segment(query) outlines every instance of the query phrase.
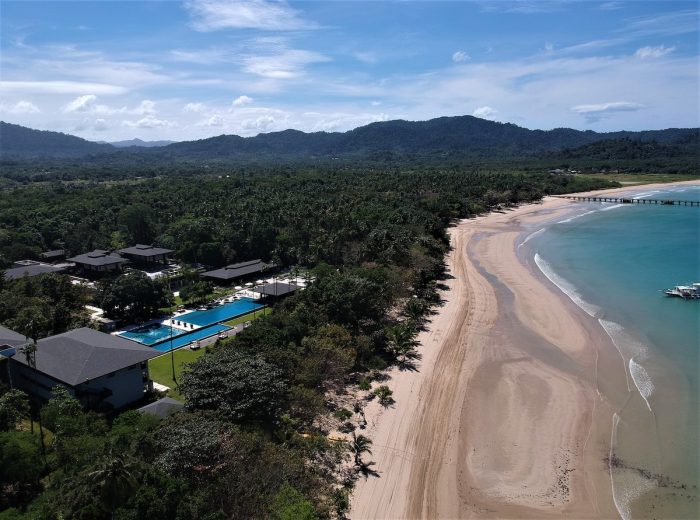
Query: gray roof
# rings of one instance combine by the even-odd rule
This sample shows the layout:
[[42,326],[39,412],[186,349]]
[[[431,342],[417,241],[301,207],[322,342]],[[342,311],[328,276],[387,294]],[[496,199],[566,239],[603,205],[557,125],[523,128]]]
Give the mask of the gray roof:
[[300,287],[294,284],[290,284],[279,282],[272,283],[267,283],[261,286],[252,289],[252,291],[263,295],[270,296],[280,296],[288,294],[296,291]]
[[55,250],[47,251],[42,253],[41,256],[45,258],[52,258],[61,257],[65,255],[65,250],[61,249],[57,249],[59,250]]
[[136,244],[136,245],[128,248],[120,249],[119,252],[123,254],[134,256],[142,257],[146,258],[155,256],[160,255],[170,254],[174,252],[173,250],[163,248],[155,247],[151,245]]
[[[161,355],[160,352],[126,339],[87,328],[80,328],[61,334],[38,340],[35,356],[37,370],[71,386],[75,386],[88,381]],[[18,352],[12,360],[27,365],[26,357],[23,352]]]
[[268,266],[259,259],[234,264],[218,269],[209,271],[202,273],[202,276],[224,280],[231,280],[255,273],[261,272],[261,271]]
[[164,397],[154,402],[137,409],[137,411],[155,416],[160,418],[164,418],[183,409],[184,405],[175,399],[168,397]]
[[76,263],[94,266],[99,266],[110,265],[127,262],[127,260],[117,255],[108,253],[108,251],[96,249],[97,250],[70,258],[68,260]]
[[14,347],[26,344],[28,342],[27,338],[23,335],[5,327],[0,326],[0,345],[6,345]]
[[22,278],[25,276],[31,277],[46,273],[60,272],[63,271],[63,267],[57,267],[52,265],[36,263],[38,264],[21,266],[8,269],[4,271],[4,275],[5,279],[12,280]]

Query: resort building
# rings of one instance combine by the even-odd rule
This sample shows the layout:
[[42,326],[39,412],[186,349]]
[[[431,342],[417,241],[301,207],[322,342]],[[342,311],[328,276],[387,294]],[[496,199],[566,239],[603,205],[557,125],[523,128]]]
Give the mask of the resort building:
[[273,298],[285,296],[293,293],[300,288],[298,285],[276,281],[267,283],[252,289],[252,292],[258,293],[262,299],[267,298]]
[[169,249],[161,248],[150,245],[136,244],[136,245],[128,248],[120,249],[119,253],[129,259],[136,263],[146,264],[149,263],[156,263],[167,264],[169,257],[174,251]]
[[139,401],[151,387],[147,361],[162,353],[125,339],[87,328],[80,328],[61,334],[38,340],[34,353],[28,355],[24,347],[18,347],[16,354],[9,360],[12,384],[39,401],[46,401],[50,398],[52,389],[57,385],[63,385],[89,409],[118,409]]
[[218,269],[209,271],[202,273],[201,277],[209,278],[219,283],[225,284],[248,277],[253,277],[272,267],[272,264],[266,264],[259,259],[234,264]]
[[20,278],[37,276],[41,274],[50,273],[63,272],[65,268],[62,266],[56,266],[39,262],[32,260],[23,260],[14,263],[14,267],[11,268],[4,271],[4,278],[7,280],[15,280]]
[[97,274],[122,270],[121,269],[124,263],[128,262],[128,260],[116,254],[103,250],[96,249],[94,251],[76,256],[68,259],[70,262],[74,262],[84,273],[95,273]]
[[21,334],[0,325],[0,351],[4,350],[9,349],[23,345],[27,343],[27,338]]
[[40,255],[45,261],[53,263],[60,262],[64,260],[66,256],[65,250],[61,249],[53,250],[44,252]]

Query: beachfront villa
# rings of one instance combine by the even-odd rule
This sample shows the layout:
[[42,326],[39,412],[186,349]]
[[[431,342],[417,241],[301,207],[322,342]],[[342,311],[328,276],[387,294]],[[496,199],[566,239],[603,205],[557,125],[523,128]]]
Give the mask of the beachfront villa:
[[26,338],[9,360],[12,385],[40,401],[45,402],[51,397],[51,392],[56,385],[63,385],[85,406],[92,409],[119,409],[141,400],[152,387],[149,374],[147,361],[162,353],[126,339],[87,328],[81,328],[38,340],[35,352],[27,356],[25,348],[28,343]]
[[52,265],[32,260],[23,260],[14,263],[14,267],[4,270],[4,278],[7,280],[16,280],[25,277],[32,277],[47,273],[58,273],[62,272],[66,269],[61,266]]
[[169,249],[156,247],[152,245],[137,244],[134,246],[118,250],[121,255],[138,264],[161,264],[168,265],[169,257],[174,251]]
[[266,264],[259,259],[250,261],[237,263],[213,270],[202,273],[201,277],[210,279],[221,284],[229,284],[233,281],[255,276],[272,267],[274,264]]
[[101,274],[110,272],[121,271],[123,264],[129,261],[121,256],[105,250],[96,249],[94,251],[76,256],[68,259],[69,262],[74,262],[79,269],[85,274]]

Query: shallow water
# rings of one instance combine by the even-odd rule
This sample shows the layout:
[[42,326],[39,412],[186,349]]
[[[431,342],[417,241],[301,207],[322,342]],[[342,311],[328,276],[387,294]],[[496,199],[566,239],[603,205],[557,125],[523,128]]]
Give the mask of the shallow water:
[[[529,237],[527,248],[544,274],[585,311],[596,318],[611,338],[623,358],[630,397],[617,413],[612,432],[614,463],[611,468],[612,485],[618,510],[624,519],[654,516],[697,517],[697,486],[699,478],[698,439],[700,318],[700,302],[666,297],[661,291],[676,285],[700,282],[700,209],[696,207],[650,205],[622,205],[591,203],[582,205],[578,214],[551,225],[543,232]],[[700,187],[682,187],[649,192],[639,188],[634,196],[686,200],[700,200]]]

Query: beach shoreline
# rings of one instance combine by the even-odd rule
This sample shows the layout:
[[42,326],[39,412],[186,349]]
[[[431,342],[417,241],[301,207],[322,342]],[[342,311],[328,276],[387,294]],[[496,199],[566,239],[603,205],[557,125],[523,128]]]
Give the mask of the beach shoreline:
[[[609,518],[621,516],[611,488],[609,460],[613,414],[632,398],[624,360],[599,322],[572,302],[518,246],[544,226],[580,212],[580,204],[548,196],[541,202],[461,221],[450,229],[452,248],[446,259],[449,275],[441,295],[444,302],[419,338],[422,357],[418,372],[389,371],[389,384],[397,404],[387,410],[372,402],[365,409],[378,477],[358,480],[352,497],[350,518],[440,518],[497,517],[523,518],[568,517]],[[641,189],[639,185],[594,192],[613,195]],[[642,185],[644,190],[698,182]]]

